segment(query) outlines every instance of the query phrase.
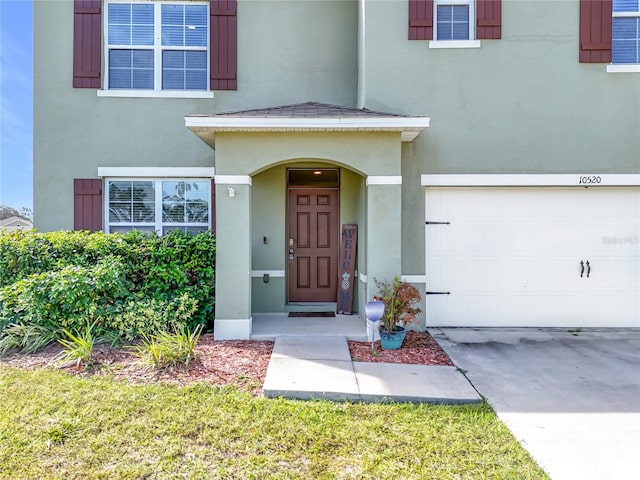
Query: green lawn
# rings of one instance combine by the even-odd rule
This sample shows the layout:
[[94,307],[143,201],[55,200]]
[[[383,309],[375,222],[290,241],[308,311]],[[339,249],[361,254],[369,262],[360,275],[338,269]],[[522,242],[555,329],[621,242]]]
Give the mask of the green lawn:
[[0,365],[0,479],[119,479],[124,478],[325,479],[532,479],[547,478],[486,404],[453,407],[397,404],[389,405],[291,401],[256,398],[232,388],[219,389],[203,384],[181,387],[160,384],[135,386],[103,378],[82,378],[51,370],[27,371]]

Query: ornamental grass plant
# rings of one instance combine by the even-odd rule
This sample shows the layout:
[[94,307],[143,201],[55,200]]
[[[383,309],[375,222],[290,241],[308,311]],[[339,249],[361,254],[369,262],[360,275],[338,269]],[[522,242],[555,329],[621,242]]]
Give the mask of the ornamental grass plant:
[[374,279],[379,291],[374,297],[374,299],[382,302],[385,306],[384,313],[381,319],[381,328],[388,331],[396,331],[398,326],[403,326],[408,324],[417,322],[417,315],[421,312],[421,308],[414,306],[422,300],[420,293],[416,287],[396,276],[392,281],[382,281]]

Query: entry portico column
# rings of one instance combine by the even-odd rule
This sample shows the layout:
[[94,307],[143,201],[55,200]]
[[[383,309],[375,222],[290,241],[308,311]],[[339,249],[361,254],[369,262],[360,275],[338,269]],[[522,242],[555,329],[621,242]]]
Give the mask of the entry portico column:
[[374,279],[391,281],[394,277],[401,275],[401,202],[402,176],[368,176],[366,180],[366,216],[367,220],[366,247],[367,300],[371,300],[377,291]]
[[251,206],[251,177],[247,175],[216,175],[216,277],[215,281],[216,289],[214,335],[215,340],[236,339],[249,339],[252,329],[251,306]]

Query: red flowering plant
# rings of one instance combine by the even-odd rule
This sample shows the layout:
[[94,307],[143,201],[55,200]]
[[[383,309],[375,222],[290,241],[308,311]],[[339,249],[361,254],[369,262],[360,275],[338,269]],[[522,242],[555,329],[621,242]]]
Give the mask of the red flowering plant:
[[401,280],[396,276],[391,282],[374,279],[379,291],[378,295],[374,295],[374,299],[382,302],[385,307],[384,313],[381,319],[381,328],[388,331],[395,331],[397,326],[402,326],[412,323],[417,323],[417,316],[422,310],[414,305],[421,301],[421,296],[417,288],[407,282]]

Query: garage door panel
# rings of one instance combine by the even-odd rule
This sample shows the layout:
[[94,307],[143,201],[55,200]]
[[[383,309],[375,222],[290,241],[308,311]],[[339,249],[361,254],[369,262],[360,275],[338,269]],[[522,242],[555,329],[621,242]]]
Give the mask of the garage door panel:
[[513,326],[528,327],[590,327],[594,326],[625,327],[636,324],[640,314],[638,304],[629,292],[620,292],[606,295],[585,297],[579,294],[548,295],[536,292],[526,295],[514,295],[512,291],[504,293],[511,293],[509,301],[496,302],[496,297],[489,293],[485,295],[473,294],[465,295],[431,296],[427,297],[426,319],[428,325],[482,326],[489,327]]
[[426,221],[448,221],[450,225],[429,225],[425,226],[427,291],[452,292],[448,295],[427,296],[427,325],[495,326],[640,326],[640,189],[634,187],[598,188],[485,188],[426,189]]
[[[543,288],[576,286],[580,280],[580,267],[579,262],[572,260],[535,261],[530,258],[516,258],[512,257],[506,262],[504,257],[470,258],[462,259],[450,257],[430,260],[428,270],[428,285],[437,285],[441,288],[454,285],[458,288],[508,288],[513,286],[531,287],[542,284]],[[542,274],[546,277],[545,283],[538,280]],[[539,271],[544,269],[544,275]]]
[[[595,228],[573,228],[567,232],[567,223],[551,222],[545,225],[541,224],[512,222],[506,221],[493,224],[463,224],[443,226],[428,226],[426,234],[427,252],[436,255],[451,255],[454,250],[456,255],[460,254],[472,257],[479,255],[492,255],[497,256],[538,253],[542,250],[553,256],[578,256],[580,251],[595,252],[607,249],[602,234],[594,232]],[[617,234],[617,238],[623,234]]]

